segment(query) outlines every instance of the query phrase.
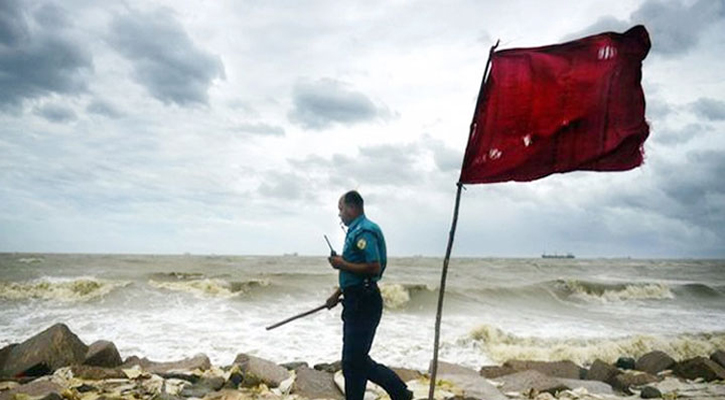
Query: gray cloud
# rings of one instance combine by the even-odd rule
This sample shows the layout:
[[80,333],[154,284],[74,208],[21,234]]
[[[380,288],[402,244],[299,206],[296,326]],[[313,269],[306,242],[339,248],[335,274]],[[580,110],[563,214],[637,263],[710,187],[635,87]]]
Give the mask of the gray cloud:
[[124,115],[116,107],[109,103],[103,100],[95,99],[86,107],[86,111],[90,113],[101,115],[111,118],[119,118]]
[[77,119],[75,112],[71,109],[67,107],[61,105],[53,104],[45,104],[45,105],[35,108],[34,113],[41,116],[49,121],[53,122],[58,123],[68,122]]
[[725,120],[725,102],[710,98],[701,98],[691,104],[692,110],[699,116],[714,121],[720,121]]
[[307,185],[304,178],[294,173],[289,173],[269,172],[265,177],[265,181],[259,186],[258,190],[259,194],[265,197],[271,197],[286,200],[297,200],[306,197],[307,189]]
[[3,46],[0,52],[0,109],[8,109],[21,106],[23,100],[37,98],[53,93],[64,94],[75,94],[86,90],[86,80],[93,67],[92,59],[83,44],[74,39],[65,11],[58,7],[47,5],[34,10],[27,10],[23,8],[27,3],[14,0],[0,1],[0,42]]
[[391,115],[386,109],[377,107],[367,96],[360,92],[350,90],[341,82],[326,78],[313,82],[300,82],[293,88],[293,96],[294,108],[287,114],[290,121],[307,129],[320,130],[330,127],[333,123],[348,124],[353,124],[387,118]]
[[695,137],[707,131],[707,127],[700,124],[689,124],[680,129],[671,129],[665,128],[661,130],[653,130],[651,136],[651,140],[667,145],[676,145],[688,142]]
[[146,88],[152,96],[167,104],[175,103],[182,106],[208,103],[208,89],[216,78],[225,79],[224,67],[220,58],[200,48],[194,43],[169,9],[160,9],[151,13],[146,13],[131,11],[127,14],[118,16],[112,21],[109,40],[116,49],[133,63],[135,80]]
[[257,135],[270,136],[285,136],[285,131],[283,127],[271,125],[264,123],[243,123],[234,127],[233,130],[240,132],[249,133]]
[[621,32],[636,24],[644,24],[650,33],[652,40],[652,52],[666,56],[674,56],[685,54],[699,43],[700,36],[715,23],[721,22],[725,16],[725,4],[721,1],[699,0],[691,4],[679,1],[648,0],[632,13],[627,21],[620,20],[610,16],[600,18],[594,24],[575,34],[566,36],[565,41],[604,31],[614,31]]

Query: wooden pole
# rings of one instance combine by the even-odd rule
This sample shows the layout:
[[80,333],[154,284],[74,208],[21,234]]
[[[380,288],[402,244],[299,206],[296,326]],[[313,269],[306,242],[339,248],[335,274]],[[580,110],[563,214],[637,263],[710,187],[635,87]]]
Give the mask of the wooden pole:
[[[274,329],[278,327],[293,321],[300,318],[307,316],[322,310],[328,308],[327,304],[325,304],[315,308],[296,315],[274,324],[266,327],[265,329],[268,330]],[[339,298],[335,305],[341,301]]]
[[[434,400],[435,385],[437,374],[440,333],[440,328],[442,317],[442,312],[447,274],[458,218],[461,194],[463,184],[458,181],[453,217],[441,275],[435,327],[434,349],[433,358],[430,368],[430,382],[428,400]],[[476,127],[476,118],[479,107],[483,97],[483,91],[491,63],[493,53],[498,46],[500,41],[491,47],[483,76],[476,105],[469,132],[469,141]]]
[[443,302],[448,266],[457,224],[460,201],[461,193],[463,185],[458,182],[454,212],[451,229],[449,233],[449,238],[441,276],[441,281],[439,291],[435,328],[434,351],[431,367],[429,393],[428,399],[433,400],[434,396],[435,384],[437,372],[439,344]]

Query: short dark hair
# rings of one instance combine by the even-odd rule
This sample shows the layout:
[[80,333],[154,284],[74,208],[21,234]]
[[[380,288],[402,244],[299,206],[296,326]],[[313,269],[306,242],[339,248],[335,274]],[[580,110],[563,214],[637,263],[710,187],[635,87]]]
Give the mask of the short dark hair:
[[364,208],[364,201],[361,195],[355,190],[351,190],[343,195],[343,201],[346,205],[355,207],[361,210],[365,209]]

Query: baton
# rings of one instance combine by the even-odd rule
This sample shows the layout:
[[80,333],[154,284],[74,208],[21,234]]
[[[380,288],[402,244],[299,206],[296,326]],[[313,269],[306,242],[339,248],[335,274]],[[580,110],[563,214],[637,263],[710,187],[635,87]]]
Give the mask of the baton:
[[[323,309],[327,308],[327,304],[323,304],[323,305],[299,314],[284,320],[276,323],[265,328],[267,330],[271,330],[300,318],[307,316],[322,310]],[[335,304],[336,305],[342,300],[338,298]]]

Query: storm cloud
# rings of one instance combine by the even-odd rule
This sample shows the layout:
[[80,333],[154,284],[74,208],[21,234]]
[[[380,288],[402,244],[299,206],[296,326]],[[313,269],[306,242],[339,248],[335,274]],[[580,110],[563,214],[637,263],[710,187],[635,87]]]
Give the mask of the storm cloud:
[[92,57],[73,33],[74,28],[63,9],[52,5],[45,5],[39,8],[25,7],[28,3],[16,0],[5,0],[0,3],[0,110],[21,107],[23,100],[39,98],[53,93],[73,95],[86,91],[88,77],[93,69]]
[[654,0],[648,0],[629,16],[629,20],[621,20],[611,16],[601,17],[593,24],[579,32],[565,37],[566,40],[570,40],[604,31],[611,31],[622,32],[637,24],[644,24],[652,37],[652,53],[669,57],[682,55],[688,52],[698,45],[702,35],[715,24],[722,24],[725,17],[725,4],[721,1],[701,0],[691,3],[676,1]]
[[290,121],[307,129],[320,130],[327,128],[336,123],[348,125],[388,118],[389,113],[386,109],[378,107],[363,93],[348,89],[344,83],[336,80],[324,78],[313,82],[298,82],[293,89],[293,100],[294,108],[287,114]]
[[197,46],[171,11],[167,9],[160,9],[150,13],[131,11],[123,15],[116,16],[111,25],[109,41],[122,55],[132,62],[135,80],[147,89],[152,96],[166,104],[174,103],[183,106],[198,104],[208,104],[208,90],[216,78],[225,79],[224,66],[220,58]]

